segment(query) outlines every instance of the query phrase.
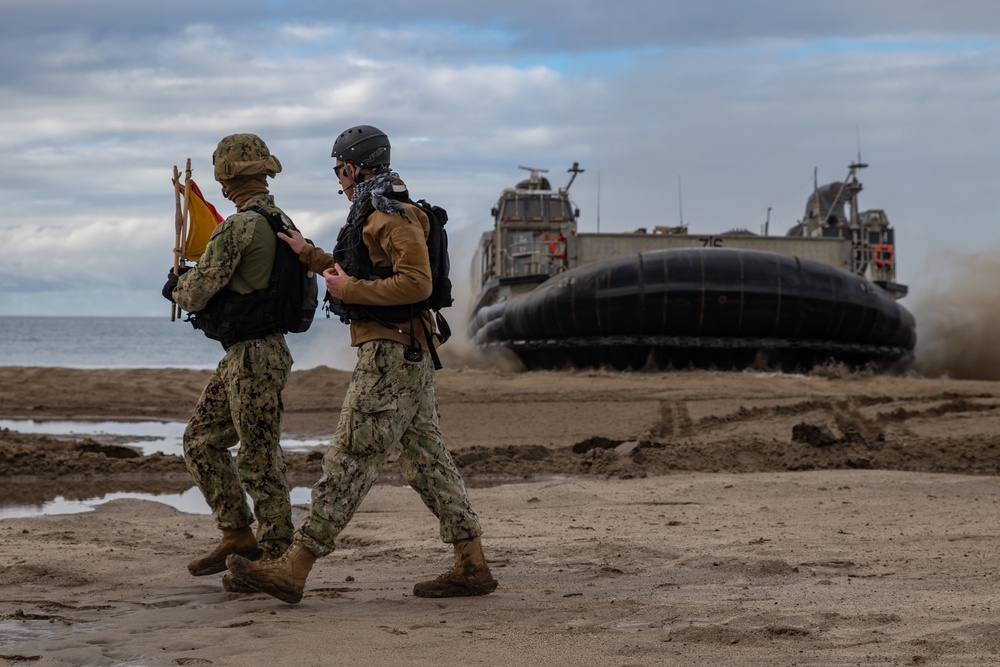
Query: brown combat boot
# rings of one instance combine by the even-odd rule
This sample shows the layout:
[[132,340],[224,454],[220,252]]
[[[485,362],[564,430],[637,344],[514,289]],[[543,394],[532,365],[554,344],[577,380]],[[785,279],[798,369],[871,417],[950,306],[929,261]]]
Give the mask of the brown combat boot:
[[231,554],[237,554],[255,560],[261,557],[262,552],[250,527],[246,527],[235,530],[223,530],[223,537],[221,543],[206,557],[190,562],[187,567],[193,576],[204,576],[218,573],[226,570],[225,558]]
[[[227,592],[243,594],[251,594],[261,592],[247,584],[242,582],[232,574],[227,572],[222,579],[222,583],[223,589]],[[276,557],[266,553],[259,559],[261,562],[272,560]]]
[[483,554],[479,536],[469,540],[464,540],[454,543],[455,557],[455,568],[432,581],[419,582],[414,586],[413,593],[416,597],[437,598],[487,595],[498,587],[498,581],[493,578]]
[[251,587],[257,591],[269,594],[285,602],[294,604],[301,600],[306,579],[317,558],[315,554],[300,542],[295,541],[285,554],[276,559],[256,562],[234,554],[227,558],[226,564],[230,572],[239,583]]

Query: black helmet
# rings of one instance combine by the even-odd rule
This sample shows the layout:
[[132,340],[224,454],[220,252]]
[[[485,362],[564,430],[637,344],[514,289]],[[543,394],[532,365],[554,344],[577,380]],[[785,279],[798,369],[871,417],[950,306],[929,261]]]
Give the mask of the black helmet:
[[331,157],[354,164],[362,168],[376,168],[388,166],[390,162],[390,144],[387,135],[376,127],[369,125],[359,125],[343,131],[337,138],[333,146]]

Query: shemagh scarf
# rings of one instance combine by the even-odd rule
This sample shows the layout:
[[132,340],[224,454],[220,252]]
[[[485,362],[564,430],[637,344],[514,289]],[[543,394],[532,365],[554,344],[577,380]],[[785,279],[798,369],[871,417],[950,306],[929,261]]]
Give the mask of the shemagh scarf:
[[348,216],[347,224],[353,224],[357,222],[363,222],[372,211],[378,210],[388,213],[395,213],[404,214],[404,207],[402,203],[389,198],[384,194],[392,191],[392,182],[400,179],[398,173],[391,171],[385,171],[355,185],[352,197],[352,206]]

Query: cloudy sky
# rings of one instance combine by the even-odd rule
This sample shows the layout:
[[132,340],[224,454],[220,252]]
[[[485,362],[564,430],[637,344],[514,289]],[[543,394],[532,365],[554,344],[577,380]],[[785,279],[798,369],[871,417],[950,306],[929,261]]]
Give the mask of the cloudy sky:
[[994,0],[845,0],[821,3],[798,0],[678,0],[475,3],[466,1],[349,3],[294,0],[140,3],[129,0],[0,0],[0,197],[0,315],[162,315],[165,305],[158,292],[172,260],[174,203],[170,178],[173,166],[192,158],[195,178],[223,213],[233,212],[212,179],[210,156],[219,138],[234,132],[259,133],[285,165],[271,191],[309,237],[329,248],[348,206],[336,193],[329,150],[337,132],[364,122],[383,128],[393,141],[393,164],[416,193],[449,208],[455,271],[464,277],[467,253],[490,223],[489,211],[501,188],[520,179],[519,164],[548,168],[553,184],[564,184],[574,160],[584,168],[571,193],[581,210],[581,231],[628,230],[683,220],[697,234],[740,227],[759,232],[770,210],[771,231],[782,233],[801,217],[816,168],[821,183],[842,179],[859,152],[866,163],[861,208],[884,208],[897,230],[898,280],[911,286],[906,303],[917,312],[961,276],[962,267],[989,266],[1000,247],[997,183],[1000,178],[1000,5]]

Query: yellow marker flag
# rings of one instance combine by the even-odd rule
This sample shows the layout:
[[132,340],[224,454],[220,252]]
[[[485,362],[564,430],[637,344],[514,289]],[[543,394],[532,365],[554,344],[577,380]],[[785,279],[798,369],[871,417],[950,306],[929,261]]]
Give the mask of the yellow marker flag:
[[203,253],[217,225],[224,220],[212,204],[205,199],[193,179],[190,183],[190,195],[186,203],[189,216],[189,225],[182,251],[183,258],[187,261],[197,262]]

